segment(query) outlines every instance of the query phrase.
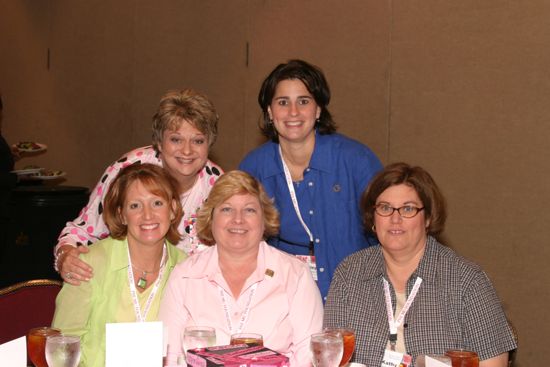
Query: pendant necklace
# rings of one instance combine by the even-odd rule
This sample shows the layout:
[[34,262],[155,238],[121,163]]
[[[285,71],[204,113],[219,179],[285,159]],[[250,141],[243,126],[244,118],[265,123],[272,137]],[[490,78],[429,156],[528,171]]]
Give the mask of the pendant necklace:
[[[141,275],[138,280],[136,286],[141,289],[144,290],[147,288],[147,274],[153,274],[157,272],[159,270],[153,271],[147,271],[139,268],[132,264],[132,267],[137,270],[141,272]],[[161,264],[160,264],[161,266],[163,265]]]

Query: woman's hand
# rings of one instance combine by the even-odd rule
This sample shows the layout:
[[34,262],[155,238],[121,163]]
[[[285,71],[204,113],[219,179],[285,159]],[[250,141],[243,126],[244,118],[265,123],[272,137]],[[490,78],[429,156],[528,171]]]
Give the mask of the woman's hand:
[[63,245],[60,249],[60,254],[58,258],[58,269],[64,281],[72,285],[79,286],[81,281],[89,281],[93,276],[93,269],[85,262],[79,259],[79,254],[89,252],[89,248],[86,246],[80,246],[74,247],[70,245]]

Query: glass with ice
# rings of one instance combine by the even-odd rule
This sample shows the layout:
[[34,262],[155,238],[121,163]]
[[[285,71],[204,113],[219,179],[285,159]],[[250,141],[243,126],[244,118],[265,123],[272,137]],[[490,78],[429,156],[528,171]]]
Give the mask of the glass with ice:
[[51,336],[47,338],[45,351],[46,359],[49,367],[77,367],[80,360],[80,356],[81,352],[80,347],[80,337],[73,335],[57,335],[55,336]]
[[343,352],[343,340],[341,335],[329,332],[324,332],[311,335],[310,346],[312,354],[312,362],[315,367],[338,367],[342,358]]

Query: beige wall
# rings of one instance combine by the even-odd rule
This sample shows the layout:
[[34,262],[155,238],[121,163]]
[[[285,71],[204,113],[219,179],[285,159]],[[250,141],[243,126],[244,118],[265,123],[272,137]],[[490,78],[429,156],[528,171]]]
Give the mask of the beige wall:
[[[0,0],[0,87],[5,103],[3,134],[10,141],[35,140],[49,145],[48,153],[19,161],[19,167],[32,163],[68,172],[66,184],[93,186],[106,165],[131,148],[150,143],[150,120],[160,96],[168,89],[191,86],[210,95],[221,115],[220,136],[211,154],[225,169],[234,169],[243,155],[262,141],[255,125],[260,113],[255,100],[261,79],[278,63],[297,56],[322,66],[331,84],[333,95],[331,108],[343,132],[369,145],[385,163],[403,160],[426,167],[439,182],[449,202],[450,216],[445,236],[448,244],[465,256],[481,264],[493,280],[507,312],[519,332],[518,366],[535,366],[550,342],[550,324],[544,315],[549,301],[550,271],[546,265],[549,253],[550,170],[544,162],[549,155],[550,76],[547,70],[550,63],[550,2],[544,1],[465,0],[461,1],[414,0],[222,1],[140,1]],[[46,57],[50,48],[49,70]]]

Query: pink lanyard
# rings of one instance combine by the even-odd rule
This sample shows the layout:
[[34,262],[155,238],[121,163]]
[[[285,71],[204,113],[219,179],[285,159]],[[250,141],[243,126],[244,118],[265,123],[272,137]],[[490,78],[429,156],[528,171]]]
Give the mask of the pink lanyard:
[[128,278],[131,296],[137,322],[144,322],[151,306],[153,300],[158,290],[163,275],[164,269],[164,262],[166,254],[166,244],[164,244],[163,250],[163,254],[160,265],[160,271],[156,281],[152,290],[146,302],[144,310],[142,315],[141,309],[137,295],[136,287],[134,283],[134,279],[130,254],[128,246]]
[[400,313],[396,319],[394,319],[394,314],[389,287],[389,283],[382,277],[383,282],[385,298],[388,321],[389,325],[390,333],[389,339],[392,350],[395,350],[395,346],[397,341],[397,330],[399,326],[403,323],[405,316],[413,302],[416,296],[422,282],[422,278],[418,277],[417,278],[411,292],[404,305]]
[[241,333],[248,319],[251,306],[252,299],[258,286],[258,283],[255,283],[251,288],[245,309],[241,315],[239,322],[238,329],[234,330],[232,325],[229,307],[228,303],[225,296],[226,292],[222,287],[218,285],[219,290],[223,308],[227,323],[231,334]]

